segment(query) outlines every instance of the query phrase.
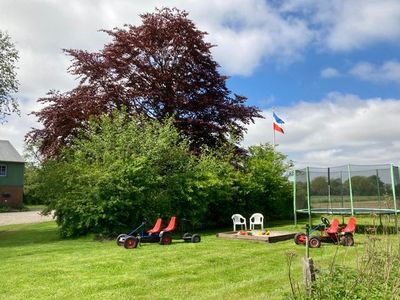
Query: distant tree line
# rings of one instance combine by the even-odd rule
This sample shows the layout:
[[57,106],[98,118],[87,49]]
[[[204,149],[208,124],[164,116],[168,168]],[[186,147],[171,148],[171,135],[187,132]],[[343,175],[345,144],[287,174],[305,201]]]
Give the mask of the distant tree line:
[[[360,196],[361,197],[370,197],[363,199],[368,200],[375,198],[376,201],[383,200],[385,196],[392,196],[392,184],[389,184],[382,181],[380,177],[376,175],[362,176],[356,175],[351,178],[352,193],[354,197]],[[350,191],[349,179],[333,178],[328,182],[327,176],[319,176],[312,179],[310,183],[310,193],[311,197],[315,197],[322,202],[325,196],[327,201],[329,194],[336,199],[338,196],[349,197]],[[307,207],[307,183],[298,181],[296,184],[296,199],[298,207]],[[400,184],[395,184],[396,194],[398,194],[400,190]],[[364,198],[358,198],[357,202]]]

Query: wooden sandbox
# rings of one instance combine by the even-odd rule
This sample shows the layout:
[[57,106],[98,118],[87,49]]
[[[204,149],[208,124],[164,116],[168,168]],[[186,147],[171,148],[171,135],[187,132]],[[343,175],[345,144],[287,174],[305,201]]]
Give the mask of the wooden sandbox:
[[229,232],[217,233],[216,237],[223,238],[232,239],[247,240],[260,242],[273,243],[286,240],[293,239],[296,233],[283,231],[270,231],[270,235],[241,235],[234,231]]

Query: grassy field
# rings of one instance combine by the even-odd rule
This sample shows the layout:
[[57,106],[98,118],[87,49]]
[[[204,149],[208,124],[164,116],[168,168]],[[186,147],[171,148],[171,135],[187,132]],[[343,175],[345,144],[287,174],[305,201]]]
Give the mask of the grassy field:
[[[292,240],[271,244],[215,238],[215,232],[202,233],[202,242],[197,244],[186,243],[176,240],[169,246],[161,246],[157,244],[143,244],[140,248],[129,250],[117,246],[114,241],[96,241],[93,236],[75,239],[59,239],[55,222],[37,224],[10,225],[0,227],[0,299],[138,299],[283,299],[290,291],[287,263],[287,251],[296,253],[293,265],[293,275],[300,283],[302,279],[301,258],[304,254],[304,247],[295,245]],[[345,247],[325,244],[319,249],[312,249],[311,254],[318,268],[328,268],[337,250],[338,263],[355,263],[355,258],[362,250],[365,237],[359,233],[356,237],[356,247]],[[288,222],[267,227],[271,230],[299,231]]]

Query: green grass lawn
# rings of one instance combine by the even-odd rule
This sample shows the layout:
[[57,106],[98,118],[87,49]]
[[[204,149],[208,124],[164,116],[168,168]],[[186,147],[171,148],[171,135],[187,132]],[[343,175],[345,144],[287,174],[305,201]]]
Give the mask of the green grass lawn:
[[0,213],[16,212],[27,211],[40,211],[44,210],[46,206],[44,205],[24,205],[23,207],[19,208],[13,208],[6,206],[0,206]]
[[37,204],[31,204],[24,206],[29,210],[43,210],[47,207],[45,205]]
[[[301,283],[302,271],[301,258],[304,254],[304,247],[295,245],[292,240],[272,244],[216,238],[214,232],[202,233],[202,242],[197,244],[186,243],[176,240],[170,246],[161,246],[157,244],[144,244],[136,249],[128,250],[117,246],[115,241],[95,241],[92,236],[75,239],[59,239],[55,222],[0,226],[0,299],[130,299],[282,299],[291,291],[288,279],[287,251],[296,252],[293,265],[293,276]],[[337,250],[338,263],[355,263],[355,258],[362,250],[365,237],[359,233],[356,237],[356,247],[344,247],[324,243],[320,249],[311,249],[310,253],[318,268],[328,268]],[[282,230],[297,231],[289,221],[268,227],[269,230]]]

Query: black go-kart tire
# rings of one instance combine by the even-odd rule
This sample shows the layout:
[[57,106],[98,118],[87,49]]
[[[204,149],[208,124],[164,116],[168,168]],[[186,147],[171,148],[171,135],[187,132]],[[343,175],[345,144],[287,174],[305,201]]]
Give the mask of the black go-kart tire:
[[122,234],[118,235],[118,236],[116,240],[117,245],[119,246],[123,246],[124,244],[124,242],[121,242],[120,239],[127,236],[127,234]]
[[187,232],[183,234],[182,239],[186,242],[191,242],[192,234],[188,232]]
[[309,247],[312,248],[319,248],[321,245],[321,241],[319,237],[313,236],[315,237],[310,237],[309,240]]
[[172,237],[169,235],[165,235],[163,236],[162,236],[159,243],[161,244],[159,245],[170,245],[172,242]]
[[352,235],[351,234],[347,234],[343,236],[342,241],[342,245],[345,246],[353,246],[354,244],[354,239]]
[[124,243],[124,247],[127,249],[132,249],[137,248],[138,244],[138,239],[136,237],[130,236],[126,238]]
[[300,245],[305,245],[306,241],[306,234],[301,232],[302,233],[298,233],[294,236],[294,240],[295,244]]
[[191,242],[194,243],[199,243],[201,240],[201,236],[198,234],[193,234],[191,238]]

